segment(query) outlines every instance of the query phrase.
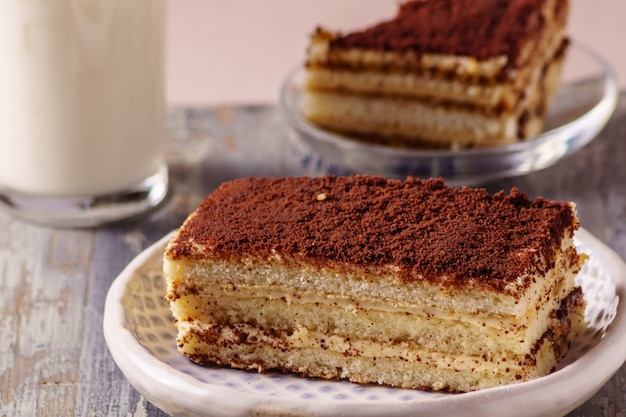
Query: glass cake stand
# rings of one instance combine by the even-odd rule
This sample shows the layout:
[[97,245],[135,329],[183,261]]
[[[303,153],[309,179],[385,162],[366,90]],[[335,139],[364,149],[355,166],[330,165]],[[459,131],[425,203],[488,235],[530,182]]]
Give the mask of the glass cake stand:
[[606,124],[617,104],[619,88],[615,73],[606,60],[594,50],[573,41],[566,58],[562,85],[559,89],[546,119],[544,132],[530,140],[508,145],[477,149],[455,150],[419,150],[364,143],[323,129],[305,119],[299,109],[303,94],[304,71],[302,64],[292,70],[281,88],[280,103],[289,125],[289,136],[300,151],[303,160],[320,171],[341,174],[360,173],[399,178],[412,177],[443,177],[449,185],[476,185],[496,179],[522,175],[548,167],[563,158],[574,153],[590,142]]

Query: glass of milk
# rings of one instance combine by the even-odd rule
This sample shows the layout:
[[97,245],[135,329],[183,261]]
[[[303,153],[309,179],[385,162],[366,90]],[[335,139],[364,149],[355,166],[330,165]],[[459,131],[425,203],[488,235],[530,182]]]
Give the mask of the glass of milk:
[[167,170],[164,159],[164,38],[165,0],[0,0],[0,205],[23,218],[53,226],[78,227],[94,226],[134,216],[156,207],[167,195]]

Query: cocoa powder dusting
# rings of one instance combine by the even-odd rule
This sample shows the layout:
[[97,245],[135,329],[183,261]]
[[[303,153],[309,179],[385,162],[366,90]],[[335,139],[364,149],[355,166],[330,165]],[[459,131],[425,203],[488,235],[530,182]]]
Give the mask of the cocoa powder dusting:
[[[547,0],[419,0],[403,3],[395,17],[364,30],[338,37],[330,42],[332,48],[358,48],[402,51],[410,50],[418,53],[439,53],[472,56],[478,59],[486,59],[505,54],[514,62],[523,42],[530,38],[539,36],[545,23],[540,8]],[[564,1],[562,7],[567,7]]]
[[422,275],[422,279],[433,279],[444,274],[457,284],[470,280],[479,280],[491,287],[500,287],[536,267],[535,259],[539,254],[548,260],[547,269],[553,261],[564,230],[576,223],[571,205],[542,199],[530,200],[516,189],[491,195],[483,189],[463,188],[450,188],[440,179],[409,179],[402,181],[369,176],[327,177],[315,178],[245,178],[226,183],[204,200],[182,229],[178,239],[168,254],[173,258],[207,256],[197,252],[194,245],[201,244],[211,255],[232,258],[244,255],[265,259],[274,253],[298,258],[319,266],[329,261],[364,266],[396,265],[406,281]]

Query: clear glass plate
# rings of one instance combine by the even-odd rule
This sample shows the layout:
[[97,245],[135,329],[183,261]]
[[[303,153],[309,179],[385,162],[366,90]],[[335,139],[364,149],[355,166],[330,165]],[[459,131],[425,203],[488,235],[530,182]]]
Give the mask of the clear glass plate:
[[176,332],[165,296],[165,282],[162,273],[162,262],[165,245],[173,235],[166,236],[136,257],[115,280],[107,295],[104,316],[104,335],[113,358],[128,380],[146,399],[173,416],[334,416],[380,416],[401,417],[478,415],[482,417],[544,415],[564,415],[593,396],[620,367],[626,358],[626,307],[622,301],[626,295],[626,267],[620,257],[584,229],[579,229],[575,237],[579,251],[589,254],[589,259],[577,277],[587,300],[585,315],[588,329],[575,340],[569,353],[552,374],[531,381],[461,394],[435,393],[345,382],[303,378],[293,374],[250,372],[215,366],[199,366],[177,353]]
[[443,177],[449,185],[475,185],[496,179],[522,175],[545,168],[582,148],[593,139],[604,126],[615,109],[619,93],[619,86],[613,70],[603,57],[590,48],[574,42],[568,51],[564,67],[563,82],[547,115],[544,132],[533,139],[509,145],[479,149],[455,150],[424,150],[400,148],[359,142],[323,129],[305,119],[300,112],[299,107],[303,92],[304,70],[301,64],[289,74],[281,89],[280,103],[290,127],[290,136],[296,143],[304,146],[302,158],[322,171],[339,174],[361,173],[401,178],[408,176],[421,177]]

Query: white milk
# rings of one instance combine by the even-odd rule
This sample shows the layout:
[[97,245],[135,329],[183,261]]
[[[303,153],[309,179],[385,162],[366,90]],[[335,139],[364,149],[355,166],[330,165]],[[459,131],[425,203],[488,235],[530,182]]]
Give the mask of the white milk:
[[116,192],[155,173],[163,163],[163,122],[164,113],[163,76],[164,0],[0,0],[0,187],[33,194],[55,196],[95,195]]

